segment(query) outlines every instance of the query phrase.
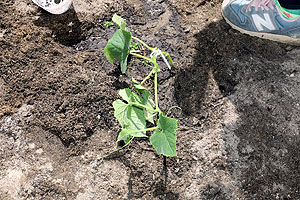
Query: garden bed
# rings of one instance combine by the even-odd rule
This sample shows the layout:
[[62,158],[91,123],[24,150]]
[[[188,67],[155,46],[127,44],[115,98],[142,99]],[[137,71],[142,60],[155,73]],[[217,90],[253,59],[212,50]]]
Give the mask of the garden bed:
[[[0,4],[0,160],[0,199],[193,199],[298,199],[300,195],[300,140],[299,135],[300,115],[300,72],[300,48],[244,35],[230,28],[221,17],[221,1],[191,0],[148,1],[138,0],[74,0],[74,8],[62,15],[52,15],[38,8],[30,1],[3,0]],[[172,106],[179,106],[182,110],[172,110],[171,116],[178,119],[177,144],[177,157],[165,158],[156,154],[148,139],[136,139],[127,147],[100,161],[97,156],[105,155],[118,147],[116,140],[120,127],[114,116],[112,104],[118,97],[118,90],[130,86],[130,75],[141,76],[132,69],[126,75],[122,74],[117,63],[112,65],[106,61],[103,51],[115,28],[103,25],[110,20],[114,12],[126,19],[130,31],[149,44],[170,53],[175,65],[170,71],[161,60],[162,72],[158,75],[160,107],[164,113]],[[141,72],[148,71],[139,64]],[[137,61],[132,59],[131,69]]]

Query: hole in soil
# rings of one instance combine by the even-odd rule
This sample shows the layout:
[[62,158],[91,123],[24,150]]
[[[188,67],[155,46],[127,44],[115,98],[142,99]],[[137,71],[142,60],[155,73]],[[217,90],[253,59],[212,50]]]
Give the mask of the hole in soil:
[[33,23],[36,25],[42,27],[48,27],[52,32],[50,37],[53,37],[55,41],[67,46],[73,46],[85,39],[87,31],[93,26],[91,22],[80,22],[74,9],[72,7],[69,11],[63,14],[59,15],[53,15],[43,10],[42,9],[40,17]]

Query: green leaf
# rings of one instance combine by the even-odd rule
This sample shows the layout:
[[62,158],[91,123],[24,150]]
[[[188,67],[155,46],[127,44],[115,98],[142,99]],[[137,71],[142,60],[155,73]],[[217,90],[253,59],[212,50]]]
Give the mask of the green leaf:
[[119,122],[122,128],[126,128],[128,126],[128,122],[127,115],[128,104],[125,103],[118,99],[119,100],[117,100],[113,102],[114,114],[115,117]]
[[118,142],[122,140],[125,142],[126,145],[130,140],[132,137],[133,136],[130,136],[126,130],[128,129],[122,129],[118,136],[117,141]]
[[[144,116],[143,110],[134,106],[128,106],[127,113],[127,117],[129,124],[129,126],[127,126],[127,129],[134,130],[142,130],[146,128],[146,120]],[[145,133],[144,131],[143,133]]]
[[117,120],[118,120],[122,128],[122,130],[119,135],[118,140],[124,140],[125,142],[129,140],[131,138],[128,136],[141,137],[146,137],[146,132],[144,131],[138,131],[140,130],[144,130],[146,127],[146,119],[145,119],[143,110],[137,107],[129,105],[120,100],[116,100],[113,104],[114,110],[115,110],[114,115]]
[[125,73],[127,69],[127,59],[130,52],[130,51],[129,47],[132,39],[132,37],[130,32],[125,30],[120,29],[116,31],[111,39],[109,39],[104,52],[107,59],[110,63],[113,63],[113,60],[116,59],[120,64],[122,73]]
[[123,89],[119,90],[119,94],[122,98],[124,100],[128,103],[130,102],[130,97],[132,93],[130,89],[128,88]]
[[146,88],[141,85],[138,81],[133,78],[131,79],[134,89],[135,87],[135,90],[141,93],[143,93],[144,90],[147,90],[148,91]]
[[132,137],[147,137],[144,133],[140,132],[136,132],[136,130],[122,129],[120,133],[119,134],[117,141],[123,140],[126,144],[131,138]]
[[[153,109],[154,111],[154,103],[150,96],[150,92],[146,89],[140,85],[136,85],[134,84],[135,89],[139,92],[143,94],[143,98],[141,97],[137,94],[133,92],[128,88],[123,89],[119,91],[119,95],[123,98],[122,99],[129,103],[132,102],[138,103],[146,106]],[[144,113],[145,119],[153,124],[154,124],[154,122],[153,118],[156,114],[156,113],[152,111],[145,108],[142,109],[144,109]]]
[[122,128],[126,128],[132,130],[142,130],[146,128],[146,121],[143,112],[143,110],[137,107],[129,105],[125,103],[120,100],[116,100],[113,104],[114,110],[115,110],[114,115],[119,122],[121,124]]
[[130,102],[134,102],[138,103],[143,104],[143,100],[140,96],[133,92],[128,88],[124,88],[126,89],[122,89],[119,91],[119,95],[123,98],[122,99],[129,103]]
[[104,50],[104,54],[109,63],[113,64],[114,60],[114,58],[110,52],[107,46],[106,47]]
[[118,15],[116,14],[114,14],[112,18],[112,21],[119,26],[120,29],[124,29],[124,31],[126,27],[126,23],[124,19]]
[[[132,79],[133,85],[133,86],[137,92],[141,93],[143,96],[143,100],[142,104],[153,109],[154,110],[155,105],[153,100],[151,99],[151,95],[150,91],[145,88],[141,85],[134,79]],[[154,124],[154,122],[153,118],[156,114],[155,112],[145,109],[144,108],[144,112],[146,120]]]
[[150,137],[150,142],[154,147],[156,150],[158,154],[162,154],[166,156],[177,156],[176,151],[176,135],[175,133],[177,129],[177,120],[164,116],[160,114],[158,122],[158,127],[162,130],[156,130],[154,134]]

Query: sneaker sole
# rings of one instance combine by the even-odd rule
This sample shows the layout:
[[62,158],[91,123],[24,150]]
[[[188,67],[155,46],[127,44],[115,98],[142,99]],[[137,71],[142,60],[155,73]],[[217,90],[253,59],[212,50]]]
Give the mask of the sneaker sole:
[[70,8],[72,4],[72,0],[65,0],[62,2],[54,6],[50,7],[45,7],[41,6],[37,0],[32,0],[35,4],[42,8],[50,13],[55,14],[62,14],[69,10],[69,8]]
[[275,34],[258,32],[248,31],[241,28],[231,23],[225,16],[223,12],[223,8],[233,0],[224,0],[222,4],[222,15],[225,20],[232,28],[237,30],[240,32],[248,35],[270,40],[282,43],[284,43],[296,45],[300,45],[300,39],[294,38],[287,36],[283,35],[279,35]]

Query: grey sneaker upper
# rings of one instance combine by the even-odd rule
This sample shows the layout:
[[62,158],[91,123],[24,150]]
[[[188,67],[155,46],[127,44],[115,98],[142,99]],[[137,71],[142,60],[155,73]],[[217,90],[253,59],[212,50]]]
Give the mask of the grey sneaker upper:
[[277,5],[275,5],[274,0],[240,0],[226,1],[223,2],[222,9],[223,15],[229,22],[238,27],[242,29],[247,31],[258,32],[270,33],[275,34],[284,35],[297,38],[300,37],[300,18],[293,20],[286,20],[282,15]]

